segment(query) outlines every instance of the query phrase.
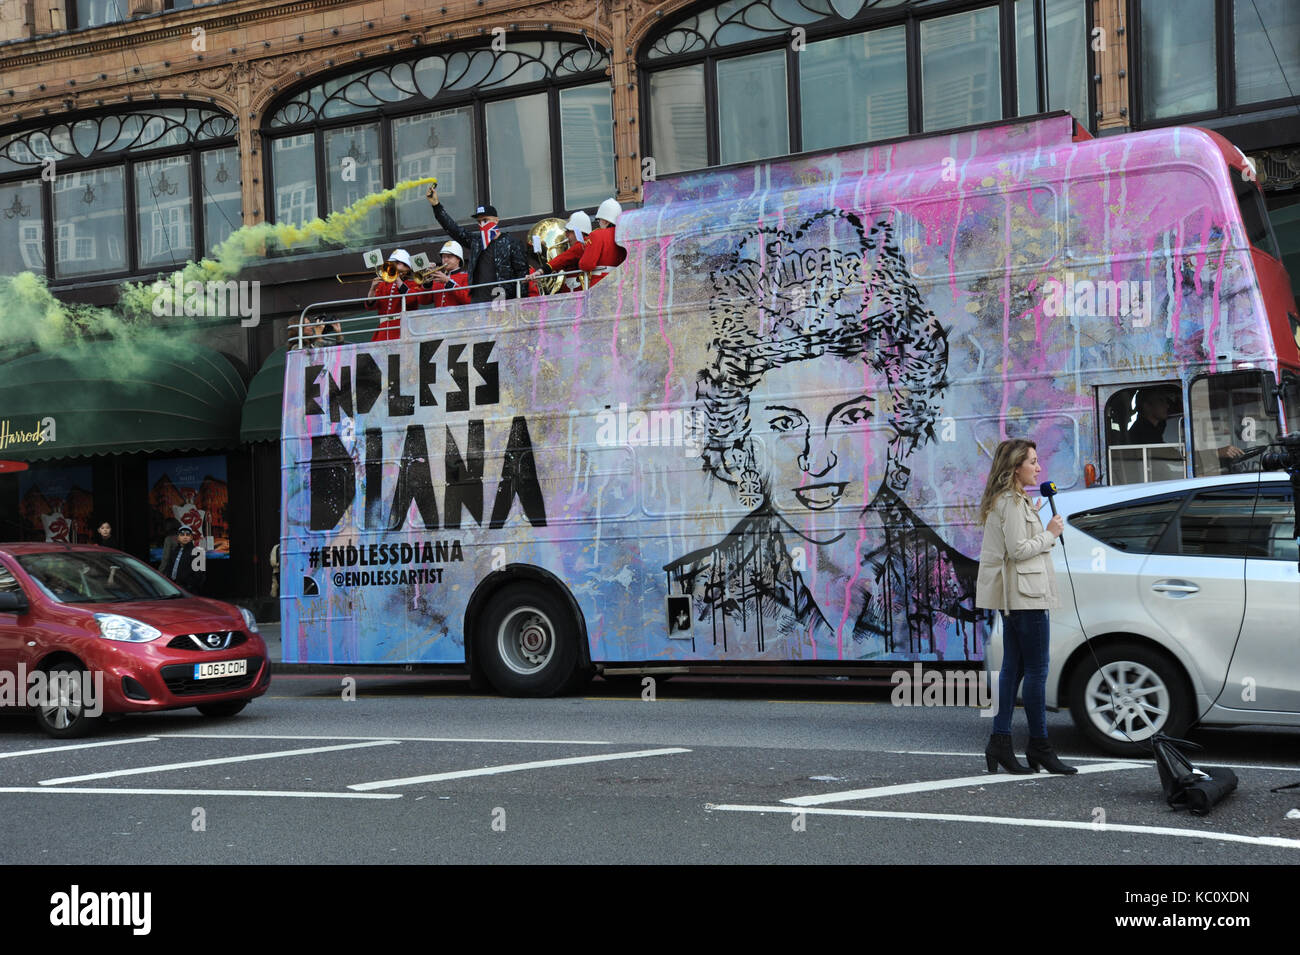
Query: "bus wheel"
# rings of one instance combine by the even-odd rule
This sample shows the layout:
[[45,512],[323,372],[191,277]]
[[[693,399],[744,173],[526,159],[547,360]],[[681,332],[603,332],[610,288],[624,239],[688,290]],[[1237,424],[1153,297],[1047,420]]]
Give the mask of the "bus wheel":
[[489,680],[497,691],[507,695],[548,696],[561,692],[575,675],[578,663],[577,629],[570,613],[552,591],[533,583],[516,583],[494,594],[479,627],[476,644],[478,658]]

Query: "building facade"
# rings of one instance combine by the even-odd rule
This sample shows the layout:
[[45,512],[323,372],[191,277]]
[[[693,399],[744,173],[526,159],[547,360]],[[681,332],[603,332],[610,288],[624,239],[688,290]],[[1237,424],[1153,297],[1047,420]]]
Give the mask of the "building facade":
[[[931,132],[1052,110],[1068,110],[1096,136],[1177,123],[1219,130],[1255,160],[1293,276],[1300,266],[1300,6],[1288,0],[673,0],[440,0],[424,7],[393,0],[230,0],[201,4],[175,0],[0,0],[0,275],[34,272],[65,302],[112,307],[124,281],[147,281],[210,254],[241,225],[304,223],[402,181],[436,175],[443,203],[463,222],[478,202],[495,204],[507,229],[522,232],[541,218],[594,207],[608,195],[636,204],[644,179],[696,169]],[[278,533],[278,461],[272,434],[230,424],[242,401],[277,407],[266,388],[294,317],[309,302],[342,297],[334,274],[362,270],[359,251],[373,246],[434,252],[441,239],[421,189],[372,211],[351,241],[305,240],[252,259],[240,276],[261,281],[260,322],[208,321],[191,330],[213,420],[195,428],[137,419],[148,441],[124,432],[111,443],[73,436],[46,446],[26,475],[0,475],[0,537],[36,535],[35,510],[69,502],[56,490],[84,483],[81,506],[117,522],[123,547],[141,554],[158,543],[158,516],[191,505],[211,523],[222,504],[214,592],[236,597],[265,594],[270,580],[266,556]],[[165,363],[134,372],[136,393],[187,387]],[[9,360],[37,363],[35,342],[0,341]],[[77,390],[75,367],[58,378],[89,402],[104,385]],[[113,429],[88,417],[87,430],[102,437]],[[31,428],[1,406],[0,419]]]

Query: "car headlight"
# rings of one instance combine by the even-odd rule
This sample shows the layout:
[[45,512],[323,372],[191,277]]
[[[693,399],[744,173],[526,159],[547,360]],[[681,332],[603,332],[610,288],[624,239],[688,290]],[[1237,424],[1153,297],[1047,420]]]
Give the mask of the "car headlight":
[[100,635],[105,638],[116,641],[138,643],[153,641],[162,635],[161,631],[147,624],[129,617],[113,614],[98,614],[94,615],[100,629]]
[[255,634],[259,632],[257,623],[252,613],[243,607],[238,608],[247,628],[248,632]]

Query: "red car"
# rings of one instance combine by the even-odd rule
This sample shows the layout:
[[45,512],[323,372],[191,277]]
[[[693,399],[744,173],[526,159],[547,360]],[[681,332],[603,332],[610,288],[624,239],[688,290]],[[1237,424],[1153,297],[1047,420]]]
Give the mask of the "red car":
[[266,648],[250,612],[226,603],[189,594],[155,570],[123,552],[101,547],[42,543],[0,544],[0,708],[31,707],[44,731],[59,738],[84,735],[106,716],[192,707],[214,718],[233,716],[270,687],[270,665]]

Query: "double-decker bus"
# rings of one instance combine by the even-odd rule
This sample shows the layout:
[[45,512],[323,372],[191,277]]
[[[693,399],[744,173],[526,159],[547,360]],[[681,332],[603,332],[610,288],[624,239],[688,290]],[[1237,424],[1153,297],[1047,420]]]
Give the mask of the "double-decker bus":
[[[1247,159],[1214,132],[1177,127],[1093,140],[1063,113],[678,176],[645,183],[644,202],[616,224],[627,261],[587,291],[405,313],[400,340],[289,352],[283,423],[282,604],[284,661],[347,664],[466,664],[504,693],[552,694],[597,668],[768,666],[823,672],[883,661],[977,661],[993,617],[973,603],[981,531],[974,518],[994,446],[1007,436],[1031,436],[1058,487],[1216,473],[1300,422],[1296,308]],[[308,310],[303,322],[341,317],[338,303]]]

